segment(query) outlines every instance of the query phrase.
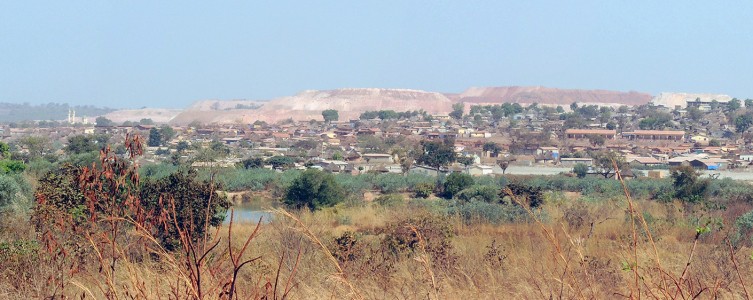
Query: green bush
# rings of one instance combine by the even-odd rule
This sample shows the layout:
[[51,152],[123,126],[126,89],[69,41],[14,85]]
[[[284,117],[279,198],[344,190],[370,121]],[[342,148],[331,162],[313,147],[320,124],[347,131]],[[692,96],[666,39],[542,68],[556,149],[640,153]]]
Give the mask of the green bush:
[[47,160],[40,159],[30,161],[27,165],[26,173],[31,175],[37,178],[41,178],[42,176],[56,167],[57,165]]
[[178,170],[178,167],[171,164],[161,163],[163,164],[149,164],[142,166],[139,170],[139,174],[142,178],[147,179],[160,179],[168,176],[174,173]]
[[749,183],[728,178],[722,178],[724,179],[711,180],[708,187],[708,192],[711,197],[726,203],[731,202],[744,202],[749,203],[753,202],[753,187]]
[[675,197],[684,201],[694,203],[701,202],[706,199],[709,185],[709,180],[700,178],[700,174],[696,170],[689,166],[682,166],[672,169],[671,174],[675,191]]
[[344,191],[340,185],[335,181],[335,177],[332,174],[313,169],[309,169],[300,174],[292,183],[288,189],[286,195],[284,202],[288,206],[299,209],[305,207],[314,210],[334,205],[342,201],[344,197]]
[[335,176],[337,181],[349,195],[362,195],[365,191],[374,189],[373,180],[371,177],[375,176],[372,174],[365,174],[357,175],[343,174],[339,174]]
[[[162,224],[158,223],[153,227],[158,230],[155,236],[168,251],[178,249],[181,240],[178,226],[183,229],[191,228],[190,233],[194,242],[204,235],[206,216],[209,215],[209,226],[219,226],[224,220],[230,203],[222,193],[215,193],[222,187],[217,183],[199,180],[195,172],[177,172],[161,179],[144,181],[141,186],[140,195],[142,203],[155,220],[159,220],[164,214],[175,213],[177,226],[171,223]],[[167,201],[173,201],[175,212],[168,210],[163,203],[170,203]]]
[[499,203],[501,199],[499,195],[500,190],[494,186],[486,186],[477,184],[463,190],[456,195],[456,198],[467,202],[474,201],[478,201],[490,203]]
[[588,172],[588,166],[584,164],[580,163],[577,163],[573,168],[573,173],[575,173],[576,174],[578,178],[585,178]]
[[413,188],[414,196],[417,198],[428,198],[433,192],[436,186],[432,183],[419,183]]
[[454,265],[457,259],[453,252],[453,246],[451,241],[455,234],[454,229],[449,219],[445,216],[429,214],[420,214],[389,224],[386,228],[382,229],[385,234],[381,247],[396,257],[410,257],[416,253],[426,252],[432,260],[434,267],[445,270]]
[[482,224],[486,223],[495,225],[509,223],[526,222],[529,218],[525,210],[519,206],[513,205],[507,205],[475,201],[464,203],[460,202],[449,208],[448,213],[459,216],[465,224]]
[[451,173],[446,179],[443,185],[443,196],[448,199],[451,199],[457,194],[461,191],[473,185],[474,184],[474,180],[472,176],[467,174],[459,173]]
[[748,212],[737,218],[735,222],[735,234],[732,240],[738,245],[744,245],[749,246],[753,245],[753,210]]
[[0,212],[6,211],[10,209],[18,211],[25,211],[31,207],[32,195],[31,186],[23,176],[16,174],[14,175],[0,175]]
[[272,170],[264,169],[235,169],[230,171],[224,172],[217,174],[217,180],[223,184],[227,191],[245,191],[249,190],[258,191],[263,190],[276,181],[279,177],[279,173]]
[[374,184],[377,189],[381,192],[386,194],[399,192],[406,191],[408,187],[405,177],[399,174],[378,174],[375,178]]
[[388,194],[386,195],[382,195],[378,197],[373,201],[383,207],[390,207],[392,208],[405,205],[405,197],[399,194]]

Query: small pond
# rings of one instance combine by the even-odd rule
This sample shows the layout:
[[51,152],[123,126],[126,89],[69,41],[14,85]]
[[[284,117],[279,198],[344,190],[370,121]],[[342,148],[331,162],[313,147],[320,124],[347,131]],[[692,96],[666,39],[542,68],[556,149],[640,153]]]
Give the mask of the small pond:
[[[272,212],[263,209],[259,207],[249,206],[236,206],[232,207],[234,210],[234,217],[233,219],[235,223],[247,223],[249,222],[254,223],[258,222],[261,217],[262,219],[262,223],[265,224],[270,222],[274,216]],[[231,210],[228,210],[226,219],[225,220],[225,224],[229,223]]]

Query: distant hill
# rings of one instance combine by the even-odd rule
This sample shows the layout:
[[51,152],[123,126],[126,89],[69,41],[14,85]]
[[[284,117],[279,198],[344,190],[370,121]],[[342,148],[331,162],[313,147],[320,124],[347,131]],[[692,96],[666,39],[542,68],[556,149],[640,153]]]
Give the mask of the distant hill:
[[560,89],[535,86],[534,87],[511,86],[507,87],[472,87],[459,94],[446,94],[455,101],[473,104],[490,104],[511,103],[530,104],[534,103],[550,105],[558,105],[567,106],[574,102],[583,103],[611,105],[628,105],[632,106],[646,104],[651,100],[652,96],[649,94],[632,91],[628,92],[596,90]]
[[81,117],[87,116],[94,117],[105,114],[115,110],[111,108],[91,106],[92,105],[78,106],[71,106],[68,104],[52,103],[37,105],[31,105],[27,103],[22,104],[14,103],[0,103],[0,122],[14,122],[38,120],[67,120],[69,109],[75,110],[76,116]]
[[167,123],[184,110],[180,109],[171,109],[149,108],[143,108],[139,109],[132,109],[116,110],[103,115],[105,117],[118,124],[128,121],[137,122],[143,119],[150,119],[157,123]]
[[688,101],[695,101],[696,99],[700,99],[704,101],[709,101],[716,100],[720,102],[729,102],[732,98],[731,96],[722,94],[712,94],[690,93],[673,93],[665,92],[658,95],[651,99],[651,104],[658,106],[662,106],[670,108],[674,108],[678,106],[684,108],[686,107]]
[[[561,105],[565,107],[574,102],[604,105],[640,105],[648,103],[653,97],[649,94],[631,91],[627,92],[598,90],[556,89],[558,88],[509,86],[510,87],[472,87],[460,93],[444,93],[407,89],[363,88],[348,88],[329,90],[307,90],[294,95],[266,101],[236,100],[211,100],[199,101],[182,110],[150,108],[127,110],[118,110],[88,106],[75,106],[76,116],[81,117],[85,116],[92,117],[103,115],[117,123],[125,121],[137,121],[143,118],[149,118],[159,123],[168,122],[175,125],[185,125],[195,121],[205,124],[247,124],[259,120],[270,122],[276,122],[291,118],[297,121],[322,120],[321,111],[328,109],[337,109],[341,120],[356,119],[362,112],[381,110],[409,111],[422,110],[432,114],[448,114],[452,108],[452,104],[460,102],[467,106],[483,104],[519,103],[525,105],[533,103],[544,105]],[[27,120],[65,120],[70,107],[66,104],[55,104],[37,105],[0,103],[0,122],[7,122]]]
[[[500,104],[505,102],[526,104],[537,103],[545,105],[561,105],[566,106],[574,102],[608,105],[639,105],[648,103],[651,98],[650,94],[635,92],[625,92],[598,90],[574,90],[539,87],[475,87],[458,94],[405,89],[349,88],[330,90],[308,90],[293,96],[279,98],[267,102],[251,101],[226,101],[212,100],[196,102],[173,119],[172,124],[183,125],[196,121],[206,124],[219,123],[250,123],[256,120],[275,122],[290,118],[300,121],[313,119],[322,120],[321,111],[328,109],[337,109],[341,120],[358,118],[363,111],[386,110],[404,111],[415,110],[423,110],[432,114],[446,114],[450,112],[453,103],[462,102],[469,106],[475,104]],[[239,106],[259,106],[254,108],[249,107],[235,108]]]
[[358,118],[363,111],[391,109],[396,111],[423,110],[433,114],[439,114],[448,113],[451,109],[452,101],[441,93],[403,89],[353,88],[332,90],[308,90],[293,96],[280,98],[266,102],[248,101],[245,105],[260,105],[254,109],[228,109],[243,103],[234,103],[228,104],[215,100],[197,102],[177,116],[170,123],[180,125],[196,121],[206,124],[219,123],[250,123],[256,120],[275,122],[290,118],[297,120],[322,120],[321,111],[328,109],[338,110],[340,119],[344,120]]

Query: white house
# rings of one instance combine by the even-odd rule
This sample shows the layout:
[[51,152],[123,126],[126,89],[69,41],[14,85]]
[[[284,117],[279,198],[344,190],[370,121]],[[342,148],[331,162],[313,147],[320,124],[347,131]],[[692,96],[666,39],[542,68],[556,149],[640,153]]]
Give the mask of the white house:
[[492,166],[480,165],[472,165],[474,166],[470,166],[466,169],[466,173],[473,176],[481,176],[492,175],[493,173],[493,168]]
[[746,161],[750,162],[753,161],[753,153],[748,153],[744,154],[740,154],[739,157],[740,160]]

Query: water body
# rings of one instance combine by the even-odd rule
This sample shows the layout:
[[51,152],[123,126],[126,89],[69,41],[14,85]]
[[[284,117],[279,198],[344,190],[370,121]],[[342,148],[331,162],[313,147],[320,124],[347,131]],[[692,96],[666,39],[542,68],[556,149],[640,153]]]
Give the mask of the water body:
[[[263,224],[270,223],[274,216],[272,212],[260,209],[259,207],[247,206],[235,206],[234,209],[234,223],[257,223],[261,219]],[[229,223],[230,219],[230,215],[231,211],[229,209],[225,220],[225,224]]]

